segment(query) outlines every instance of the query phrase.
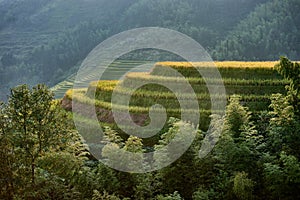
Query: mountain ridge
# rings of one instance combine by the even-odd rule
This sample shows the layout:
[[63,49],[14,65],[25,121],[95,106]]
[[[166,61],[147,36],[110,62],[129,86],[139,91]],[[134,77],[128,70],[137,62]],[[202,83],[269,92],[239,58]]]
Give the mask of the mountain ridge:
[[[9,88],[21,83],[33,85],[40,82],[52,86],[61,81],[76,71],[80,63],[95,46],[107,38],[119,32],[134,28],[151,26],[155,26],[173,29],[188,35],[197,41],[217,60],[277,60],[282,54],[294,59],[300,60],[298,56],[300,51],[296,44],[300,37],[295,28],[299,27],[299,15],[294,11],[289,14],[289,18],[282,17],[292,8],[297,11],[300,3],[295,0],[290,1],[270,0],[255,0],[251,1],[237,0],[218,1],[194,0],[181,1],[176,0],[100,0],[20,0],[1,0],[0,5],[0,79],[2,98]],[[269,7],[265,24],[261,15],[263,6]],[[295,23],[290,25],[292,32],[283,25],[293,18]],[[262,30],[263,37],[255,30]],[[273,43],[274,37],[279,37],[278,41]],[[275,15],[274,11],[283,10]],[[258,52],[254,49],[263,49]],[[151,59],[156,57],[150,54]]]

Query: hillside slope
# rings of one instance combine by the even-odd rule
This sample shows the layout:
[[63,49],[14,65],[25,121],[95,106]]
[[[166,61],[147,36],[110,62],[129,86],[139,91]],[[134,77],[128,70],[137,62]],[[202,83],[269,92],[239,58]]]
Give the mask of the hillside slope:
[[214,58],[233,60],[259,60],[263,59],[270,60],[278,59],[278,57],[284,55],[292,59],[299,59],[300,49],[300,0],[274,0],[259,6],[246,18],[239,23],[216,48],[213,54]]
[[[95,106],[99,121],[107,123],[114,124],[114,116],[112,110],[114,105],[114,109],[121,113],[126,113],[126,108],[130,112],[132,120],[139,125],[145,125],[149,120],[149,111],[150,107],[156,104],[162,105],[166,110],[168,117],[174,117],[181,118],[186,111],[190,117],[200,111],[200,120],[199,127],[204,130],[208,128],[210,113],[223,113],[221,104],[232,95],[240,95],[242,103],[248,107],[252,112],[256,113],[261,111],[268,110],[271,94],[276,93],[285,93],[285,86],[288,82],[281,77],[274,68],[275,62],[219,62],[215,63],[221,75],[222,79],[209,77],[203,78],[195,68],[191,67],[190,63],[180,62],[161,62],[156,64],[151,71],[147,73],[143,72],[128,73],[123,81],[102,80],[91,82],[88,88],[72,89],[67,91],[62,101],[62,106],[67,110],[72,110],[72,101],[75,101],[77,106],[73,111],[88,117],[93,116],[93,107]],[[208,74],[214,71],[209,63],[194,63],[194,65],[201,70],[203,74]],[[209,93],[208,85],[218,88],[221,88],[224,84],[226,91],[224,94],[216,93]],[[194,94],[196,95],[199,111],[192,106],[194,99]],[[193,91],[189,91],[185,81],[187,80]],[[170,86],[177,89],[179,92],[170,91]],[[186,109],[181,107],[185,102],[189,105]],[[174,73],[174,69],[182,74],[181,77]],[[130,96],[129,107],[128,109],[126,100]],[[112,100],[112,94],[117,95],[117,99]],[[137,89],[134,89],[137,85],[142,86]],[[158,109],[159,114],[164,111]],[[125,117],[122,121],[126,123]]]
[[[20,83],[34,84],[42,82],[52,86],[74,73],[87,54],[99,43],[112,35],[132,28],[148,26],[157,26],[169,28],[180,31],[192,37],[205,47],[212,55],[214,59],[223,60],[277,60],[279,55],[284,54],[289,56],[293,59],[298,59],[299,50],[296,44],[299,40],[298,29],[299,17],[297,13],[299,1],[259,0],[246,1],[242,0],[229,0],[225,1],[211,0],[106,0],[1,0],[0,6],[0,98],[4,96],[10,87]],[[267,10],[267,19],[262,16],[265,6]],[[295,25],[289,23],[292,19]],[[287,18],[282,17],[287,14]],[[236,40],[237,35],[240,39]]]

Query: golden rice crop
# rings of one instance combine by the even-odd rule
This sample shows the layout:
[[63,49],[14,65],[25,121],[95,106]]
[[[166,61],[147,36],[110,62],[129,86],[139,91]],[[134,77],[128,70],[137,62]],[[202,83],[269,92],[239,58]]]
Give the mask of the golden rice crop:
[[118,83],[120,81],[116,80],[100,80],[98,81],[94,81],[89,84],[89,87],[104,87],[106,88],[111,87],[115,87]]
[[[104,102],[108,102],[111,98],[111,94],[115,89],[118,83],[124,83],[125,88],[118,89],[115,92],[126,95],[132,92],[131,85],[135,85],[136,80],[147,84],[148,81],[153,81],[159,84],[164,85],[165,82],[182,83],[188,81],[192,86],[196,85],[195,92],[196,90],[198,100],[208,99],[211,97],[206,92],[207,89],[200,89],[207,84],[224,84],[229,95],[233,93],[240,93],[240,91],[244,101],[257,101],[266,100],[269,96],[268,92],[264,93],[255,93],[254,91],[268,90],[273,89],[280,91],[287,82],[282,79],[266,79],[268,80],[259,79],[255,80],[249,79],[226,78],[220,79],[209,78],[205,80],[200,77],[189,77],[185,78],[175,77],[169,77],[153,75],[149,73],[134,72],[127,74],[126,79],[121,82],[114,80],[97,81],[91,82],[87,91],[85,95],[82,90],[80,93],[88,98],[91,91],[96,91],[96,98],[102,96],[99,100],[104,100]],[[263,69],[272,69],[277,62],[245,62],[227,61],[225,62],[214,62],[215,65],[220,68],[228,68],[243,69],[241,68],[254,69],[258,68]],[[177,96],[172,93],[159,90],[158,86],[150,85],[148,89],[146,86],[144,91],[140,89],[134,92],[134,98],[147,98],[172,99]],[[198,67],[204,67],[211,66],[212,63],[206,62],[197,62],[193,63],[185,62],[159,62],[154,66],[188,68],[192,67],[192,64]],[[73,91],[69,89],[66,93],[66,97],[71,99]],[[185,98],[190,98],[190,94],[178,94],[176,95]],[[271,86],[280,86],[278,90]],[[259,89],[255,87],[259,85]],[[249,94],[253,93],[252,96]],[[106,107],[110,105],[105,105]],[[103,103],[99,103],[103,105]]]
[[[65,93],[65,97],[71,100],[72,100],[74,92],[74,89],[70,89],[66,91],[68,92]],[[87,89],[76,89],[76,94],[79,93],[85,94],[86,90]]]
[[[157,63],[152,69],[150,73],[152,75],[168,77],[177,77],[181,74],[182,76],[191,78],[192,77],[201,77],[202,73],[213,77],[218,74],[215,70],[218,70],[222,78],[247,79],[247,80],[256,79],[283,79],[277,72],[274,66],[279,62],[247,62],[227,61],[224,62],[215,62],[217,63],[209,62],[196,62],[192,63],[188,62],[161,62]],[[199,69],[201,69],[201,75],[200,73]],[[218,68],[214,68],[215,65]]]
[[[137,89],[139,90],[134,90],[130,88],[119,87],[119,88],[108,87],[102,86],[105,85],[106,84],[101,84],[103,85],[97,88],[97,92],[101,93],[102,98],[106,96],[109,96],[113,92],[120,95],[127,95],[132,94],[133,99],[134,98],[144,98],[165,99],[172,99],[177,98],[186,99],[190,99],[194,97],[194,95],[189,93],[180,93],[178,94],[167,91],[159,91],[155,90],[155,88],[152,90],[144,90],[143,88]],[[240,94],[242,98],[242,99],[246,100],[255,99],[261,99],[265,100],[269,98],[271,96],[267,94],[261,95],[249,94],[251,95],[245,94]],[[196,96],[198,100],[206,100],[211,98],[216,99],[221,99],[222,97],[221,95],[217,94],[210,95],[209,93],[196,93]],[[227,95],[228,99],[230,95]]]
[[[86,96],[82,90],[78,90],[74,93],[73,91],[73,94],[77,94],[71,96],[71,100],[75,101],[89,105],[93,105],[93,103],[96,107],[100,107],[106,109],[111,110],[112,108],[111,102],[106,102],[99,100],[96,99],[94,100]],[[130,112],[135,113],[148,113],[150,108],[150,107],[130,106],[129,109]],[[181,110],[180,108],[172,109],[166,108],[166,111],[169,113],[177,113],[177,114],[181,112]],[[116,105],[115,108],[119,110],[126,110],[128,109],[127,106],[121,105]],[[192,113],[194,113],[198,111],[196,111],[192,109],[190,110],[188,109],[184,111],[186,111]],[[200,112],[212,112],[209,110],[200,110]],[[162,110],[158,110],[158,112],[160,111],[164,111]],[[215,111],[218,112],[222,112],[220,111]]]
[[215,66],[218,68],[257,68],[274,69],[274,66],[280,62],[276,61],[266,61],[254,62],[234,61],[223,61],[221,62],[159,62],[154,65],[157,66],[170,67],[177,68],[181,68],[200,67],[210,67]]
[[[145,102],[145,98],[148,99],[144,105],[151,103],[149,99],[155,99],[161,102],[165,102],[169,105],[173,100],[178,98],[183,99],[191,99],[193,95],[189,93],[182,92],[175,94],[166,88],[153,84],[148,84],[136,90],[134,90],[130,85],[134,86],[137,81],[148,83],[145,79],[153,79],[160,80],[158,82],[162,81],[162,86],[164,81],[172,81],[175,85],[179,79],[175,77],[167,77],[169,78],[153,76],[141,72],[141,76],[137,76],[139,73],[132,73],[125,80],[125,84],[120,84],[120,87],[116,87],[119,83],[116,81],[106,81],[104,80],[91,83],[86,95],[90,98],[95,98],[101,101],[110,102],[113,91],[120,96],[131,95],[131,105],[137,105],[143,106],[142,103]],[[284,92],[284,86],[287,81],[281,80],[254,80],[232,79],[225,78],[224,83],[227,93],[227,100],[231,94],[238,94],[242,96],[243,101],[248,102],[268,101],[271,93]],[[191,84],[196,94],[197,99],[200,101],[213,99],[216,100],[221,99],[221,96],[217,94],[209,94],[204,80],[200,78],[189,78],[193,83]],[[209,79],[206,83],[215,84],[221,84],[220,80]],[[94,97],[91,92],[96,92]],[[174,107],[171,104],[170,107]]]
[[185,78],[175,77],[169,77],[153,75],[152,75],[148,73],[134,72],[132,73],[128,73],[124,81],[126,82],[130,82],[135,83],[135,81],[139,81],[147,83],[147,81],[151,81],[159,83],[171,82],[176,83],[183,83],[187,81],[191,84],[214,84],[235,85],[275,85],[273,86],[282,85],[286,85],[289,83],[287,80],[281,79],[243,79],[229,78],[225,77],[221,79],[211,78],[206,78],[205,80],[201,77],[189,77]]

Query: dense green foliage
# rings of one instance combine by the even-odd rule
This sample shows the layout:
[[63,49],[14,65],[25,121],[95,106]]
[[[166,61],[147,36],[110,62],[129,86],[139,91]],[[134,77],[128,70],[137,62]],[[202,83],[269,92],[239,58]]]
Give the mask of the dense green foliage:
[[[212,115],[212,126],[216,128],[224,124],[221,136],[214,149],[204,158],[199,158],[198,153],[202,140],[208,132],[197,131],[195,140],[188,150],[176,161],[167,167],[155,172],[139,174],[121,172],[109,168],[95,160],[89,155],[86,147],[70,122],[68,114],[63,111],[53,99],[53,95],[45,86],[39,85],[31,89],[26,86],[20,86],[12,89],[8,103],[1,104],[0,115],[0,199],[107,199],[115,200],[124,199],[155,199],[159,200],[206,199],[300,199],[300,192],[300,117],[298,107],[299,95],[294,95],[299,87],[298,77],[299,66],[283,57],[277,68],[284,76],[290,80],[290,84],[287,88],[287,94],[274,94],[271,98],[270,108],[254,117],[247,107],[241,105],[239,95],[232,95],[224,116]],[[186,128],[193,127],[188,123],[170,117],[168,127],[159,136],[158,142],[146,147],[144,141],[135,136],[121,137],[119,133],[106,125],[102,157],[107,157],[113,152],[106,149],[121,149],[132,152],[143,152],[150,147],[156,150],[169,143],[179,131],[180,124],[184,124]],[[89,121],[83,117],[82,123],[87,123],[88,127],[94,126]],[[133,166],[143,157],[131,161]],[[126,161],[127,157],[122,156],[119,162]],[[162,158],[153,156],[156,160]],[[106,143],[108,140],[115,144]],[[295,69],[290,71],[291,67]]]
[[[217,59],[242,60],[259,60],[264,59],[269,60],[273,60],[280,56],[284,55],[294,59],[299,59],[299,49],[298,45],[300,41],[299,33],[300,23],[300,16],[299,14],[300,4],[298,0],[273,0],[261,5],[260,5],[231,31],[221,43],[217,45],[213,54],[213,57]],[[284,32],[288,29],[288,33]]]
[[[1,98],[5,97],[2,91],[21,83],[34,84],[42,82],[52,86],[75,72],[81,62],[96,45],[113,34],[136,27],[156,26],[174,29],[189,35],[205,47],[215,60],[273,60],[282,55],[286,55],[293,59],[299,59],[299,41],[299,0],[253,0],[249,1],[239,0],[214,1],[208,0],[113,0],[80,0],[75,2],[71,0],[1,0],[0,5],[0,72]],[[148,53],[127,55],[127,58],[147,60],[166,60],[175,57],[167,54]]]
[[67,120],[67,115],[59,106],[58,102],[53,102],[53,95],[44,85],[39,85],[31,89],[24,85],[15,88],[11,90],[11,94],[7,104],[1,104],[0,124],[1,168],[1,180],[0,199],[47,199],[52,197],[53,199],[74,198],[79,198],[70,185],[71,179],[82,165],[85,159],[84,152],[87,152],[78,134],[71,129],[72,125]]

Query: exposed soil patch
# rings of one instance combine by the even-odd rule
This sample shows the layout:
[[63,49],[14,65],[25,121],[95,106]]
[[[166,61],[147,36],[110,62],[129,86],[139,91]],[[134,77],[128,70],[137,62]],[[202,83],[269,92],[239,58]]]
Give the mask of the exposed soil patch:
[[[64,96],[61,102],[61,105],[65,110],[74,112],[82,115],[86,117],[91,117],[95,116],[95,110],[99,121],[107,123],[115,123],[112,111],[110,110],[98,107],[93,108],[93,106],[78,102],[77,105],[76,111],[72,109],[72,100]],[[131,113],[131,118],[134,123],[141,126],[145,125],[145,124],[149,119],[149,118],[148,114],[138,113],[140,114],[135,113]],[[128,121],[124,113],[124,117],[121,116],[121,119],[124,118],[124,121]]]

